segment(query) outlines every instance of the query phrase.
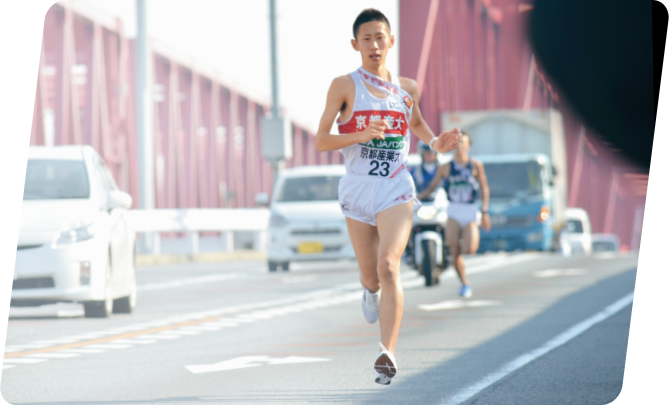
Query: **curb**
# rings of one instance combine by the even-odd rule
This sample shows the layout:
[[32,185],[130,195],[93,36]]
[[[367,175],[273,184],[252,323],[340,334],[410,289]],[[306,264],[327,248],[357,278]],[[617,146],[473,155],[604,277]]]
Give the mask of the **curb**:
[[261,251],[241,250],[232,252],[212,252],[193,254],[172,254],[150,255],[136,255],[136,266],[145,266],[169,264],[182,263],[211,262],[246,261],[265,261],[267,257],[266,253]]

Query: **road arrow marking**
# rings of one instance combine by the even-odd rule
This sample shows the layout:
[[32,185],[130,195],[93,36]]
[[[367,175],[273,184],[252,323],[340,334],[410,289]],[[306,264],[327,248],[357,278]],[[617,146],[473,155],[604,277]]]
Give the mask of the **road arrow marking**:
[[566,276],[583,275],[589,273],[584,269],[549,269],[541,271],[535,272],[532,275],[539,278],[547,278],[561,276]]
[[493,301],[477,300],[473,301],[465,300],[450,300],[432,304],[422,304],[417,307],[422,310],[429,311],[452,309],[456,309],[468,307],[479,307],[499,305],[503,303],[499,301]]
[[189,365],[184,367],[195,374],[246,368],[252,367],[256,367],[264,365],[272,365],[296,363],[303,363],[329,361],[331,359],[306,357],[291,356],[283,358],[272,358],[266,355],[261,355],[257,356],[244,356],[213,364],[203,365]]

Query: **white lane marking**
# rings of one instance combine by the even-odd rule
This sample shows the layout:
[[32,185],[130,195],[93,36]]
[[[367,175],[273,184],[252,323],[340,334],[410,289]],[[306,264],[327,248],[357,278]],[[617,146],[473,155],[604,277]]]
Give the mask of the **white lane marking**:
[[15,363],[28,364],[32,364],[47,361],[47,359],[28,358],[24,358],[20,357],[22,358],[8,358],[4,359],[4,363]]
[[55,352],[51,353],[39,353],[26,355],[26,357],[35,358],[70,358],[79,356],[81,354],[75,353],[66,353]]
[[89,354],[106,352],[106,350],[100,349],[76,349],[72,348],[74,349],[60,350],[59,349],[58,353],[74,353]]
[[161,333],[158,334],[149,334],[138,336],[136,337],[139,339],[175,339],[183,336],[179,335],[173,335]]
[[3,370],[6,369],[12,368],[16,366],[14,365],[3,365],[2,368]]
[[[70,343],[79,341],[83,338],[107,336],[142,330],[211,317],[230,315],[229,317],[213,322],[222,327],[234,327],[244,323],[253,323],[260,320],[313,309],[328,306],[336,305],[360,300],[362,292],[360,282],[353,282],[332,287],[314,290],[280,299],[221,308],[182,315],[150,322],[144,322],[81,335],[65,337],[58,339],[11,347],[14,352],[34,348],[41,348],[58,343]],[[526,253],[522,254],[500,254],[479,256],[466,259],[466,264],[477,264],[468,268],[468,274],[484,272],[495,269],[500,265],[507,265],[537,258],[539,254]],[[425,280],[414,271],[402,272],[403,288],[408,289],[422,287]],[[180,330],[165,332],[169,335],[189,335],[200,334],[202,330]],[[451,272],[441,277],[446,279],[455,277],[455,273]],[[232,278],[232,274],[215,276],[219,277]],[[197,280],[203,282],[204,278],[193,278],[188,281]],[[241,313],[246,311],[252,313]]]
[[149,344],[157,342],[155,341],[157,340],[143,339],[116,339],[118,340],[113,340],[109,342],[112,344]]
[[417,306],[420,310],[430,311],[450,309],[456,309],[468,307],[475,307],[494,306],[503,304],[501,301],[473,300],[449,300],[441,302],[432,304],[421,304]]
[[538,271],[531,274],[533,276],[539,278],[547,278],[565,276],[584,275],[589,273],[586,269],[548,269],[546,270]]
[[150,284],[138,285],[137,287],[137,291],[147,291],[164,289],[184,286],[189,285],[234,279],[240,276],[237,274],[216,274],[218,275],[213,275],[191,278],[180,280]]
[[454,395],[443,400],[439,404],[452,405],[458,405],[474,396],[491,385],[497,382],[518,369],[578,336],[596,324],[605,320],[618,312],[633,302],[633,292],[632,292],[608,306],[604,310],[577,324],[550,340],[540,347],[534,350],[522,355],[505,365],[497,371],[487,376],[478,382],[461,390]]
[[215,331],[219,330],[223,328],[222,326],[209,326],[193,325],[195,326],[182,327],[181,330],[190,331]]
[[[469,266],[466,261],[466,267],[468,275],[486,272],[497,268],[501,266],[506,266],[528,261],[536,258],[540,255],[532,253],[525,254],[518,254],[506,256],[492,256],[489,260],[483,261],[478,261],[476,266]],[[401,279],[407,277],[412,279],[403,282],[403,288],[407,289],[419,287],[425,285],[425,280],[422,275],[417,277],[417,271],[409,271],[401,273]],[[440,276],[440,280],[444,280],[454,278],[456,277],[455,272],[445,272]],[[482,264],[479,262],[485,262]]]
[[213,364],[201,365],[189,365],[184,367],[195,374],[246,368],[262,366],[263,364],[270,365],[274,365],[296,363],[305,363],[329,361],[332,359],[305,357],[291,356],[284,358],[272,358],[266,355],[262,355],[258,356],[245,356]]
[[18,352],[23,350],[25,348],[23,347],[6,347],[4,351],[6,353]]
[[181,328],[177,330],[170,330],[170,334],[187,335],[195,335],[200,334],[203,332],[201,331],[187,330],[183,330],[183,328]]
[[[82,348],[89,349],[87,348],[96,349],[123,349],[132,347],[132,345],[122,344],[93,344],[85,346]],[[113,342],[115,341],[110,341]]]
[[317,276],[315,275],[309,275],[305,276],[299,276],[283,277],[282,279],[282,283],[287,284],[300,283],[304,283],[313,281],[317,280]]

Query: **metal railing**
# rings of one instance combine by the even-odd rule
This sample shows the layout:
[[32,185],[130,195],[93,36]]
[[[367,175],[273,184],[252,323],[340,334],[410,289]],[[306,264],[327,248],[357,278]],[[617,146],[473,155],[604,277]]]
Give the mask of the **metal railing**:
[[157,255],[161,254],[161,232],[185,232],[189,234],[190,254],[199,254],[199,232],[221,232],[223,250],[231,253],[234,249],[234,231],[256,231],[254,250],[265,251],[267,228],[269,217],[269,210],[262,208],[241,208],[237,209],[165,209],[143,210],[128,210],[127,215],[129,224],[136,233],[147,233],[150,240],[151,254]]

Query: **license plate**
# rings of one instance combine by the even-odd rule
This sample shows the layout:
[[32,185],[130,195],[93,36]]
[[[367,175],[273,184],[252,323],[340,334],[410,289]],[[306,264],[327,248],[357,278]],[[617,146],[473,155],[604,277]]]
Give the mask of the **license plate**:
[[0,281],[11,281],[15,280],[18,276],[16,272],[16,261],[13,260],[9,261],[0,261]]
[[324,248],[322,243],[317,241],[318,242],[302,242],[298,244],[297,252],[301,254],[307,254],[320,253],[324,251]]

